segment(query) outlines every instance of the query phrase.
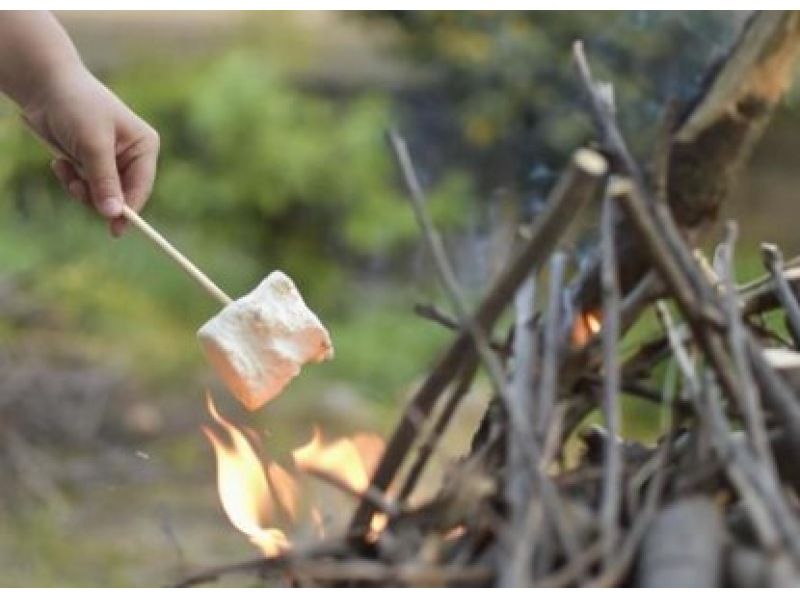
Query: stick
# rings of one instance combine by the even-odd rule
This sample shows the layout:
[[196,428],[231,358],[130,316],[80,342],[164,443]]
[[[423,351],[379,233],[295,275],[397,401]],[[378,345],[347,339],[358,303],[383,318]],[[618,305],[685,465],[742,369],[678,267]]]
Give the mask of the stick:
[[774,519],[775,511],[770,504],[770,493],[764,494],[754,478],[758,476],[752,470],[756,464],[755,460],[748,459],[745,446],[732,442],[730,428],[720,405],[721,396],[717,387],[711,380],[711,372],[705,376],[705,391],[695,397],[695,405],[699,416],[705,423],[712,437],[712,443],[716,452],[723,464],[728,478],[737,491],[749,513],[754,527],[763,546],[769,550],[775,550],[780,542],[783,535],[781,527],[783,523]]
[[471,565],[463,567],[443,566],[413,563],[403,564],[388,564],[366,559],[353,559],[342,561],[324,561],[320,562],[309,560],[299,562],[291,565],[290,572],[300,576],[306,576],[312,580],[317,580],[330,587],[336,582],[369,582],[377,585],[392,586],[402,585],[407,586],[438,587],[450,585],[461,585],[473,587],[489,583],[494,575],[489,567],[480,565]]
[[[596,152],[584,149],[575,153],[567,170],[551,193],[547,209],[534,224],[531,237],[490,291],[476,312],[474,320],[484,329],[489,329],[503,311],[518,287],[531,271],[539,267],[577,212],[594,193],[597,183],[605,174],[607,167],[606,160]],[[470,335],[463,330],[451,344],[412,399],[388,443],[385,451],[373,477],[372,485],[384,492],[393,480],[417,434],[414,417],[429,415],[437,398],[457,373],[459,366],[473,350]],[[351,524],[353,528],[363,528],[374,513],[369,505],[362,502],[357,511]]]
[[131,208],[124,204],[122,209],[124,217],[137,228],[157,247],[173,260],[212,297],[224,305],[231,303],[232,299],[223,291],[195,265]]
[[453,389],[439,416],[424,443],[419,447],[416,460],[409,471],[399,493],[399,500],[405,500],[410,496],[419,480],[438,442],[443,435],[463,397],[469,391],[477,369],[477,360],[473,357],[464,365],[458,382]]
[[656,301],[656,313],[661,324],[664,329],[677,364],[685,380],[689,387],[690,392],[695,393],[699,392],[700,386],[692,361],[684,345],[679,331],[674,323],[667,307],[663,300]]
[[747,343],[739,309],[733,269],[734,257],[734,247],[738,233],[737,225],[732,221],[727,223],[726,237],[719,250],[719,260],[722,271],[718,273],[724,284],[725,292],[724,300],[729,322],[729,342],[733,358],[740,375],[744,390],[742,396],[744,403],[739,406],[743,412],[746,426],[756,455],[763,465],[772,469],[773,475],[776,470],[770,449],[763,411],[761,407],[759,392],[754,380],[752,368],[748,358]]
[[399,515],[401,511],[397,504],[372,487],[369,487],[362,492],[355,489],[348,482],[337,475],[324,469],[315,467],[306,467],[301,470],[307,474],[324,482],[352,497],[358,500],[364,500],[370,502],[374,508],[390,517],[395,517]]
[[348,546],[347,542],[348,538],[333,538],[328,540],[302,548],[296,548],[271,557],[252,559],[235,563],[214,567],[196,573],[176,583],[173,587],[191,587],[209,583],[225,575],[240,573],[257,573],[261,578],[271,573],[289,572],[294,562],[329,557],[333,557],[346,554]]
[[[460,331],[459,323],[449,315],[443,312],[434,305],[432,305],[418,303],[414,305],[414,313],[419,316],[426,319],[439,324],[443,327],[455,331]],[[489,344],[493,350],[501,354],[507,353],[507,348],[497,341],[491,340]]]
[[502,364],[489,346],[485,331],[469,314],[440,238],[426,210],[424,194],[418,180],[404,141],[396,132],[392,131],[390,137],[408,187],[414,211],[423,233],[423,237],[434,256],[438,272],[461,323],[467,330],[489,375],[496,396],[500,398],[508,414],[508,423],[512,431],[512,435],[520,444],[520,449],[531,457],[525,464],[540,487],[547,507],[553,510],[559,534],[565,549],[571,555],[578,551],[571,526],[559,504],[557,492],[541,468],[540,453],[531,423],[520,410],[518,404],[512,401],[506,391]]
[[545,324],[543,348],[541,354],[541,368],[538,399],[535,405],[534,418],[537,423],[536,432],[539,438],[543,437],[548,427],[550,416],[557,400],[558,388],[558,365],[561,346],[562,320],[562,297],[563,283],[567,259],[566,254],[561,251],[557,251],[552,256],[549,269],[550,281],[548,297],[548,306]]
[[666,465],[670,454],[672,438],[668,436],[659,448],[656,457],[658,464],[647,488],[644,503],[625,538],[611,563],[604,567],[602,572],[594,578],[588,581],[585,585],[589,587],[609,587],[618,583],[628,569],[636,554],[638,548],[653,518],[656,514],[662,495],[666,481]]
[[[505,491],[509,512],[502,539],[507,557],[501,567],[500,584],[505,587],[518,587],[530,585],[530,566],[533,554],[534,532],[541,526],[542,510],[541,502],[536,499],[534,508],[530,508],[534,481],[525,463],[531,457],[523,451],[524,442],[516,437],[515,428],[510,428],[507,439],[506,484]],[[534,375],[533,371],[536,349],[536,334],[533,328],[533,319],[535,314],[536,276],[530,276],[519,290],[515,298],[516,315],[514,333],[514,367],[509,386],[509,400],[517,403],[517,410],[532,426],[534,419]]]
[[[123,202],[122,209],[122,215],[137,228],[160,249],[173,260],[210,295],[224,305],[231,303],[231,298],[225,293],[196,266],[131,208]],[[76,170],[83,176],[83,169],[80,161],[52,142],[44,138],[34,131],[27,119],[23,118],[24,123],[29,127],[36,137],[42,141],[56,156],[69,161]]]
[[763,263],[774,280],[776,294],[786,313],[789,329],[796,348],[800,348],[800,305],[784,274],[784,261],[782,252],[776,244],[762,243],[761,248]]
[[620,373],[618,361],[617,348],[620,324],[620,303],[617,273],[617,259],[615,249],[614,228],[615,199],[609,193],[604,203],[601,219],[601,248],[602,256],[601,283],[603,298],[603,321],[602,325],[604,385],[602,409],[607,432],[603,456],[604,470],[600,511],[600,527],[604,545],[604,564],[609,564],[619,536],[619,528],[618,524],[621,506],[620,491],[623,464],[621,451],[617,441],[620,431],[619,394],[620,388]]
[[485,367],[495,394],[502,397],[506,394],[502,364],[492,350],[484,330],[469,313],[466,302],[446,253],[443,242],[431,219],[426,207],[427,201],[409,154],[405,140],[394,130],[390,130],[389,136],[409,192],[412,207],[421,230],[423,238],[432,254],[438,275],[451,302],[462,329],[466,329],[472,338],[473,343]]

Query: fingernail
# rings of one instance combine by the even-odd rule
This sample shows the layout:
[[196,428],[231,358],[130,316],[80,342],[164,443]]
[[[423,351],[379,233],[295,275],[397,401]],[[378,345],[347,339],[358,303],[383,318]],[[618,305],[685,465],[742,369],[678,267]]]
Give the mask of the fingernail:
[[122,218],[118,218],[110,222],[110,229],[111,233],[114,238],[118,238],[122,236],[126,229],[128,224],[126,219]]
[[109,218],[117,217],[121,214],[122,206],[122,202],[119,198],[113,197],[107,197],[99,201],[96,206],[98,210],[104,217]]

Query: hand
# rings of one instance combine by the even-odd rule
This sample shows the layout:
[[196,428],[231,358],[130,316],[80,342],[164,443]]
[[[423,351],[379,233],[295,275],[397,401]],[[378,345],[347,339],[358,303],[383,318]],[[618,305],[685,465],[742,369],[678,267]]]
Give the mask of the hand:
[[98,213],[108,220],[111,233],[119,237],[128,222],[121,214],[123,201],[138,212],[144,205],[152,192],[160,141],[155,130],[137,116],[81,65],[53,75],[23,107],[23,118],[33,131],[63,155],[52,162],[54,173],[69,195],[94,207]]

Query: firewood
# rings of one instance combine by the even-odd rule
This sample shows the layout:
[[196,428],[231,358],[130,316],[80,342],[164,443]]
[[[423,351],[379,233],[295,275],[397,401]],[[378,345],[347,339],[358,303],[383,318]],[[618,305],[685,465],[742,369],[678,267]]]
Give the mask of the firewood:
[[718,585],[721,570],[722,520],[718,507],[711,498],[699,496],[683,498],[663,508],[652,522],[644,538],[636,581],[643,587],[713,587]]
[[800,570],[790,559],[783,555],[779,555],[772,557],[753,549],[742,546],[734,546],[728,552],[726,563],[726,569],[730,584],[735,587],[800,587]]

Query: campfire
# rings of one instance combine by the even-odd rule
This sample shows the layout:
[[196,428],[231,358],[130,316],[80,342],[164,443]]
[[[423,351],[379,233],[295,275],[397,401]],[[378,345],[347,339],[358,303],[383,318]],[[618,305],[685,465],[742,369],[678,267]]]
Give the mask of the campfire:
[[[286,552],[292,546],[285,529],[274,526],[280,515],[291,525],[297,523],[302,516],[300,512],[302,481],[302,474],[320,477],[335,485],[348,495],[359,497],[367,490],[372,471],[384,447],[384,441],[378,435],[362,433],[328,442],[324,440],[317,426],[310,441],[292,452],[294,472],[289,471],[273,460],[262,462],[253,446],[258,440],[251,431],[252,442],[244,432],[220,415],[209,394],[207,401],[208,411],[222,434],[207,426],[203,426],[203,431],[213,448],[217,464],[217,483],[221,504],[231,524],[248,537],[267,558]],[[314,504],[312,496],[307,511],[316,539],[323,539],[327,533],[322,505]],[[377,512],[372,518],[370,529],[374,536],[386,525],[386,515]]]
[[[197,586],[236,571],[291,585],[522,586],[800,585],[800,306],[797,261],[785,263],[778,247],[763,245],[764,277],[739,286],[733,268],[738,227],[730,221],[710,258],[695,250],[699,238],[712,224],[741,167],[789,85],[800,43],[800,16],[792,12],[755,13],[722,63],[710,66],[705,85],[688,105],[666,111],[663,136],[648,172],[633,158],[617,122],[610,84],[595,80],[580,42],[572,48],[576,70],[596,132],[596,142],[575,151],[549,197],[546,209],[514,240],[511,260],[475,308],[467,304],[426,207],[426,199],[404,139],[394,130],[389,137],[420,228],[450,303],[450,311],[431,305],[416,312],[453,331],[453,339],[408,401],[385,447],[371,434],[328,440],[319,432],[292,453],[291,466],[257,456],[255,439],[220,416],[209,399],[209,410],[216,427],[204,430],[217,455],[220,500],[232,524],[262,550],[262,558],[203,571],[182,582]],[[469,392],[484,392],[487,384],[492,400],[466,454],[444,457],[441,443]],[[574,215],[593,200],[601,201],[600,238],[591,259],[574,265],[565,246]],[[661,417],[658,437],[646,445],[621,438],[621,394],[658,406]],[[302,489],[309,475],[356,500],[341,529],[328,528],[324,504]],[[646,312],[658,317],[661,332],[622,352],[621,339]],[[449,464],[433,499],[412,500],[432,462]],[[311,531],[304,543],[294,541],[294,526],[304,522]],[[771,311],[783,315],[786,327],[774,327],[764,317]],[[500,330],[501,315],[513,309],[515,318],[508,330]],[[593,412],[600,424],[583,425]],[[478,371],[485,373],[485,384],[475,384]]]

